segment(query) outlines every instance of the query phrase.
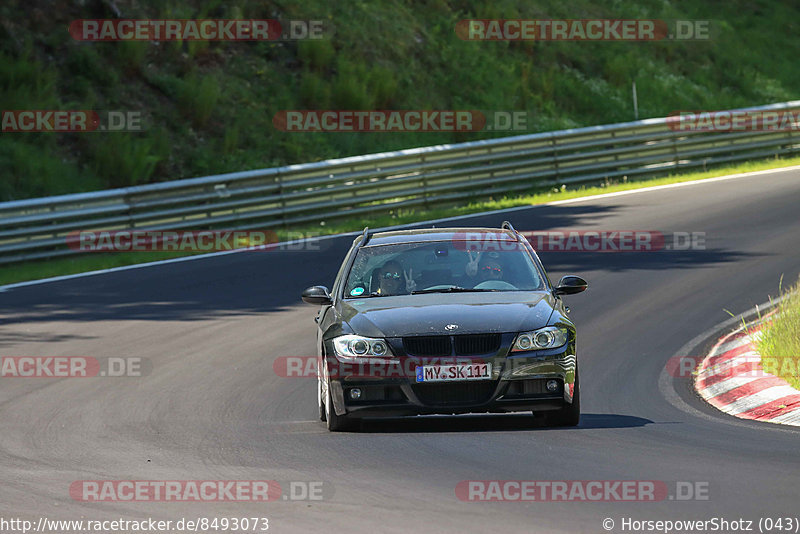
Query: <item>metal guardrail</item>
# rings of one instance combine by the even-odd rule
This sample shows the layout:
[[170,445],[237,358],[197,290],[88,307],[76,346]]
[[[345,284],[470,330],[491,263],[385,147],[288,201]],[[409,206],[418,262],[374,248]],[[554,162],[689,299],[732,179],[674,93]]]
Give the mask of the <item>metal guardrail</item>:
[[[0,264],[79,253],[67,246],[67,234],[81,230],[249,228],[283,227],[327,219],[415,206],[478,198],[548,186],[663,175],[687,169],[743,160],[788,155],[800,151],[800,137],[791,129],[780,131],[739,131],[733,132],[683,131],[672,129],[668,117],[639,121],[413,149],[108,190],[0,203]],[[800,111],[800,100],[746,109],[768,111]]]

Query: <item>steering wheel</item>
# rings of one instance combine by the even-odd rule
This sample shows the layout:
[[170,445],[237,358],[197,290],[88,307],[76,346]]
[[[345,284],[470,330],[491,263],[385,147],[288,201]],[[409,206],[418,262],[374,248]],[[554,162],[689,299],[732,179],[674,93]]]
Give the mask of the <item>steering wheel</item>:
[[474,289],[482,289],[505,290],[514,290],[519,289],[511,283],[501,280],[486,280],[474,286]]

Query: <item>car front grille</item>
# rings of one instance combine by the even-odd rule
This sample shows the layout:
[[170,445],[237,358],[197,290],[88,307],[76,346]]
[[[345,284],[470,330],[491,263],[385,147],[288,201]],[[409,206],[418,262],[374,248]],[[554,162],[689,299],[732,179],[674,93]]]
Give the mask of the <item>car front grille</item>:
[[414,393],[423,404],[436,406],[480,404],[487,402],[491,398],[496,386],[496,382],[490,380],[470,381],[449,383],[419,384],[412,386]]
[[416,336],[403,338],[403,345],[407,355],[429,357],[444,357],[452,355],[454,350],[456,356],[469,356],[491,354],[496,353],[500,346],[502,336],[498,333],[491,334],[484,334],[449,336]]
[[501,340],[501,336],[498,332],[497,334],[489,334],[467,335],[454,336],[454,345],[456,355],[470,356],[473,355],[482,355],[492,353],[496,353],[499,348]]
[[445,357],[451,355],[451,342],[449,336],[416,336],[414,337],[407,337],[403,338],[403,345],[407,354],[415,356],[434,357]]

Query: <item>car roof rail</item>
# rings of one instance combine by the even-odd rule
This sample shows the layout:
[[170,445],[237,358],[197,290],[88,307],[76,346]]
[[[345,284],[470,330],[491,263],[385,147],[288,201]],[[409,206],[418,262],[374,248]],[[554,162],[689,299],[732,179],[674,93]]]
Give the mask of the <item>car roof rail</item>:
[[514,235],[515,239],[515,241],[519,241],[519,235],[518,233],[510,222],[506,220],[501,225],[501,229],[507,229],[511,231]]
[[365,227],[362,235],[362,239],[359,245],[359,247],[365,246],[371,237],[371,235],[369,232],[369,228]]

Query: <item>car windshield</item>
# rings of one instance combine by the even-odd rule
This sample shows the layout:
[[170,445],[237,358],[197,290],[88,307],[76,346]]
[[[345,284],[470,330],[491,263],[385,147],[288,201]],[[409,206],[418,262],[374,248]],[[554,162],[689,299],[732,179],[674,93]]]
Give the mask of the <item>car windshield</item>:
[[452,241],[438,241],[436,242],[396,244],[367,246],[359,249],[347,279],[344,291],[344,298],[357,298],[439,292],[526,291],[533,291],[546,289],[542,276],[529,253],[521,244],[501,250],[477,251],[468,249],[464,242]]

